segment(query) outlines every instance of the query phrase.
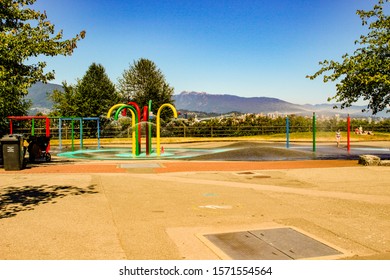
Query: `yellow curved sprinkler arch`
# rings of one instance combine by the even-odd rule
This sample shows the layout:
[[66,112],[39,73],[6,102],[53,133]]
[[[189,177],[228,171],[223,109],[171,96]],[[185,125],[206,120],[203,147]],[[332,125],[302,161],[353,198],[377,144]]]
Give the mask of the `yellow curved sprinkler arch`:
[[109,110],[106,117],[109,119],[110,118],[113,111],[114,110],[120,107],[125,106],[128,104],[123,104],[123,103],[121,104],[117,104],[112,106]]
[[158,110],[156,118],[157,118],[157,122],[156,126],[157,132],[157,146],[156,148],[157,156],[160,156],[160,151],[161,153],[160,146],[160,114],[163,108],[166,107],[170,107],[174,114],[174,117],[177,118],[177,112],[174,106],[168,103],[166,103],[161,106],[160,107]]
[[[136,136],[135,131],[133,128],[132,135],[132,155],[135,156],[136,156]],[[117,104],[113,106],[109,109],[109,110],[107,114],[107,118],[111,118],[110,117],[113,111],[114,110],[121,107],[127,106],[129,105],[123,104]],[[135,127],[135,116],[134,112],[130,109],[128,110],[131,112],[132,118],[132,127]],[[117,116],[116,114],[116,120],[117,118],[118,114]]]

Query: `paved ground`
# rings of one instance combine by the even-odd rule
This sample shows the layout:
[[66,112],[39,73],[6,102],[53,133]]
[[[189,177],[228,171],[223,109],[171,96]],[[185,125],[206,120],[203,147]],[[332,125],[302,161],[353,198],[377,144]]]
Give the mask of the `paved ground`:
[[344,252],[336,258],[359,259],[390,259],[390,167],[360,167],[355,160],[234,161],[157,161],[89,161],[67,160],[55,158],[53,163],[33,165],[21,171],[0,171],[0,259],[200,259],[218,259],[228,257],[203,238],[205,234],[285,227],[291,227]]

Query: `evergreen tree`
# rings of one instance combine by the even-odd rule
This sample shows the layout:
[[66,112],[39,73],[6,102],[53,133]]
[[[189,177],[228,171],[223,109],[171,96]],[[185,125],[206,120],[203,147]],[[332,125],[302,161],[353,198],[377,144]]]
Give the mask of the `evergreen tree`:
[[[165,103],[173,103],[172,97],[174,90],[165,80],[163,73],[158,68],[155,63],[147,59],[142,58],[132,64],[128,70],[125,70],[119,80],[118,88],[121,96],[126,102],[133,101],[137,103],[141,109],[148,104],[149,100],[152,100],[152,111],[156,114],[159,107]],[[172,117],[172,113],[170,112],[162,111],[162,119]]]
[[77,81],[77,84],[74,86],[63,83],[64,91],[55,90],[50,97],[53,101],[54,115],[61,116],[95,117],[105,115],[111,106],[119,102],[119,97],[114,85],[107,75],[103,66],[99,64],[93,63],[86,72],[82,79]]
[[89,116],[94,117],[102,115],[105,115],[110,108],[112,106],[119,102],[119,96],[115,88],[115,86],[111,81],[105,71],[104,67],[100,64],[93,63],[89,68],[83,78],[78,82],[77,86],[77,90],[78,98],[77,102],[79,109],[78,116]]

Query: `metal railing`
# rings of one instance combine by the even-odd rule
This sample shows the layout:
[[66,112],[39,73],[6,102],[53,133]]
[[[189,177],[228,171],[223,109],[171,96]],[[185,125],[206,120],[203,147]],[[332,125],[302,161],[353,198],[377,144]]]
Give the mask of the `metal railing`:
[[[280,126],[265,125],[261,126],[232,126],[228,127],[216,126],[177,126],[161,127],[161,137],[229,137],[252,136],[270,135],[277,134],[282,134],[286,133],[286,126]],[[131,138],[132,128],[121,129],[119,128],[111,128],[105,129],[103,128],[100,132],[100,138]],[[290,126],[289,133],[293,133],[304,132],[309,133],[313,130],[312,126]],[[381,132],[390,133],[390,126],[378,125],[379,126],[364,127],[365,131]],[[85,139],[97,137],[97,133],[96,128],[84,127],[83,130],[83,138]],[[340,127],[333,127],[317,125],[315,130],[318,132],[334,132]],[[71,139],[72,135],[71,129],[63,126],[62,131],[62,139]],[[15,127],[13,132],[31,136],[31,129],[25,128]],[[59,133],[58,127],[52,127],[50,130],[51,139],[58,139]],[[45,135],[45,128],[35,128],[35,135]],[[76,139],[80,138],[80,131],[78,127],[75,127],[73,133],[74,133],[73,137]],[[152,134],[155,138],[155,127],[152,127]],[[353,133],[356,127],[351,127],[351,133]]]

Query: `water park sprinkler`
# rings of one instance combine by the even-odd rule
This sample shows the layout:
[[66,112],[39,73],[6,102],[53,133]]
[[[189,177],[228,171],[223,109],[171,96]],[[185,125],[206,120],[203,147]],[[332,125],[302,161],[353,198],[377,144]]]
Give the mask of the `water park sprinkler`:
[[[136,154],[136,137],[134,129],[132,132],[132,153],[134,157]],[[111,115],[114,110],[118,108],[128,106],[125,104],[117,104],[113,106],[109,109],[109,110],[107,114],[107,118],[110,118]],[[132,115],[132,127],[136,126],[135,125],[135,119],[136,119],[133,111],[131,109],[130,111]],[[118,115],[120,111],[121,110],[117,110],[117,114],[115,114],[115,118],[116,120],[118,119]]]
[[138,125],[137,127],[138,121],[136,117],[136,112],[135,108],[129,105],[125,105],[120,107],[119,108],[114,117],[115,120],[118,120],[119,114],[123,109],[129,109],[130,112],[132,116],[132,127],[136,129],[134,130],[133,128],[132,133],[132,154],[136,156],[140,155],[139,154],[138,131]]
[[[136,130],[136,139],[137,137],[136,149],[137,149],[136,153],[138,156],[141,152],[141,112],[139,107],[137,103],[135,102],[128,102],[128,105],[132,106],[134,108],[134,112],[137,118],[136,121],[137,125],[138,123]],[[121,111],[121,108],[119,108],[118,111]]]
[[312,140],[313,144],[312,142],[313,146],[313,152],[316,152],[316,115],[314,111],[313,113],[312,123],[313,131],[313,142]]
[[[116,121],[119,117],[119,115],[124,109],[128,109],[132,115],[132,127],[136,129],[132,131],[132,152],[133,156],[138,156],[141,151],[141,120],[146,122],[145,136],[146,134],[146,155],[150,154],[152,150],[151,145],[152,141],[151,140],[151,127],[149,124],[149,118],[151,111],[151,105],[152,101],[150,99],[148,106],[143,107],[142,113],[137,103],[133,102],[130,102],[127,104],[120,103],[115,105],[110,108],[107,114],[107,118],[110,118],[113,111],[117,108],[114,118]],[[157,117],[156,115],[157,121],[157,143],[156,152],[159,157],[161,152],[160,147],[160,118],[161,110],[166,107],[170,107],[174,114],[174,117],[177,118],[177,112],[174,106],[170,104],[166,103],[161,106],[158,110]]]
[[160,144],[160,116],[161,112],[164,107],[170,107],[174,114],[174,117],[177,118],[177,112],[174,106],[168,103],[164,103],[158,110],[157,115],[157,137],[156,135],[157,141],[157,145],[156,150],[157,156],[160,156],[161,151]]

